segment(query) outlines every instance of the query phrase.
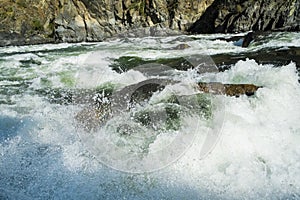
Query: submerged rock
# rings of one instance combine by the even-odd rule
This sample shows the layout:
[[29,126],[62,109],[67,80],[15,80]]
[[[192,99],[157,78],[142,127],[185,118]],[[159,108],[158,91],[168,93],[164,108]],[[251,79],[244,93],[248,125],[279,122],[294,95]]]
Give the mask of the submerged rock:
[[[211,55],[210,58],[211,59],[208,64],[212,63],[214,66],[209,65],[206,69],[205,64],[198,69],[198,73],[214,72],[227,70],[233,65],[237,63],[240,60],[253,59],[260,64],[273,64],[277,67],[289,64],[291,61],[296,63],[298,71],[300,68],[300,47],[290,47],[286,48],[259,49],[258,51],[250,52],[231,53]],[[163,70],[169,69],[164,67],[164,65],[172,69],[184,71],[195,68],[195,65],[193,64],[187,59],[183,57],[173,58],[149,59],[144,59],[139,57],[131,56],[124,56],[119,58],[112,61],[111,68],[119,73],[125,72],[131,69],[140,70],[146,75],[151,75],[155,76],[163,74]],[[268,34],[264,35],[259,35],[257,39],[253,41],[251,45],[260,45],[261,42],[265,42],[266,38],[264,37],[272,37]],[[194,58],[201,57],[201,55],[195,55]]]
[[[150,98],[157,92],[161,91],[169,84],[175,83],[176,82],[164,79],[149,79],[136,84],[128,86],[120,90],[96,99],[94,99],[94,103],[88,105],[76,115],[76,119],[83,128],[89,131],[94,130],[102,126],[110,119],[116,115],[126,112],[132,112],[132,118],[137,122],[143,125],[151,128],[164,127],[167,129],[177,130],[180,125],[180,116],[184,113],[184,109],[191,110],[186,113],[196,112],[200,116],[207,118],[211,117],[211,108],[209,99],[202,93],[207,93],[217,95],[225,95],[238,97],[242,95],[252,96],[261,87],[250,84],[233,84],[211,83],[198,83],[197,87],[200,93],[192,95],[168,96],[164,99],[154,103],[149,104]],[[142,106],[145,109],[141,109]]]
[[[295,62],[298,70],[300,70],[300,48],[298,47],[290,47],[286,48],[282,48],[276,49],[278,48],[263,49],[253,52],[244,52],[236,54],[237,53],[225,54],[219,54],[213,55],[211,56],[213,60],[217,66],[220,71],[223,71],[229,68],[240,60],[253,59],[258,63],[261,64],[272,64],[276,66],[274,67],[281,67],[281,66],[289,64],[291,62]],[[259,40],[253,41],[254,42],[250,45],[260,45],[260,42],[262,42],[262,39]]]
[[181,70],[185,71],[189,69],[194,68],[193,64],[191,63],[186,59],[182,57],[174,58],[168,58],[150,59],[146,59],[148,60],[139,57],[131,56],[123,56],[119,58],[114,60],[110,66],[112,69],[120,73],[125,72],[131,69],[137,68],[137,70],[142,68],[141,67],[147,64],[151,64],[149,66],[150,69],[152,66],[156,66],[156,64],[163,65],[165,65],[173,69]]
[[242,47],[248,47],[250,44],[254,39],[254,33],[252,32],[248,33],[244,38],[242,43]]
[[257,32],[250,32],[244,36],[242,44],[242,47],[247,47],[252,43],[254,42],[262,44],[266,43],[271,36],[271,32],[267,31],[268,32],[259,31],[255,31]]

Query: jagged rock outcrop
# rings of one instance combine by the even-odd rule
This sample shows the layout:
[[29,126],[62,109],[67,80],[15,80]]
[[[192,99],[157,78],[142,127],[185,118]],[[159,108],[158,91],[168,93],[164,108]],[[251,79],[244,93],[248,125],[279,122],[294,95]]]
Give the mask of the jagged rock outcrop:
[[260,0],[256,1],[252,0],[204,0],[200,1],[188,0],[183,1],[177,0],[92,0],[43,0],[39,1],[35,0],[0,0],[0,46],[11,45],[36,44],[50,42],[67,42],[100,41],[106,38],[114,36],[127,36],[162,35],[185,33],[187,30],[196,33],[235,32],[253,30],[263,30],[284,29],[299,30],[299,0]]
[[195,33],[224,33],[243,32],[252,30],[255,31],[284,30],[289,30],[300,31],[300,0],[215,0],[212,4],[195,24],[189,29],[190,32]]
[[53,21],[55,17],[54,14],[54,8],[51,3],[51,0],[36,1],[34,0],[0,0],[0,46],[11,45],[35,44],[37,43],[54,42],[53,32],[54,28],[54,24]]
[[[96,0],[92,1],[88,0],[45,0],[41,1],[31,0],[0,0],[0,46],[9,45],[17,45],[50,42],[68,42],[97,41],[132,30],[128,35],[156,35],[165,34],[167,27],[179,32],[187,30],[201,15],[205,10],[214,0],[209,0],[196,2],[192,0],[183,1],[175,0],[138,0],[134,1],[128,0]],[[138,29],[152,26],[141,31]],[[166,33],[174,34],[174,32],[170,31]]]

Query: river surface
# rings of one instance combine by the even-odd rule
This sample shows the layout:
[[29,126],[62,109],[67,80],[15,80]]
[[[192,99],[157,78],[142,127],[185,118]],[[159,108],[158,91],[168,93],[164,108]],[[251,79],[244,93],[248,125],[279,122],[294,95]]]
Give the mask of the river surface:
[[[260,42],[254,42],[247,49],[238,46],[227,38],[244,35],[208,35],[132,38],[121,38],[99,43],[55,44],[0,48],[0,199],[246,199],[300,199],[300,105],[299,64],[300,33],[273,33]],[[85,122],[77,117],[87,105],[79,101],[89,94],[99,93],[99,88],[111,86],[118,90],[130,85],[158,76],[149,63],[142,66],[134,65],[131,70],[123,69],[113,70],[112,66],[120,58],[126,58],[125,65],[132,59],[154,60],[184,58],[194,66],[185,71],[170,69],[174,66],[165,66],[170,72],[163,75],[177,82],[174,87],[178,93],[192,92],[179,83],[204,82],[218,82],[232,84],[254,84],[262,87],[252,96],[231,97],[223,95],[209,95],[205,96],[208,110],[202,116],[183,115],[181,127],[173,130],[151,128],[129,122],[130,116],[124,114],[109,120],[109,126],[92,129],[84,126]],[[132,128],[122,130],[124,134],[114,134],[119,128],[114,126],[122,122]],[[203,141],[208,142],[207,152],[203,153]],[[203,73],[196,73],[203,66],[210,66],[208,71],[206,67]],[[288,52],[285,60],[281,53],[279,57],[275,52]],[[214,133],[211,143],[204,138]],[[187,44],[186,49],[180,49],[179,44]],[[109,135],[109,140],[105,140],[99,135]],[[136,140],[131,138],[133,134],[139,134]],[[144,74],[145,68],[153,74]],[[74,92],[81,95],[74,98]],[[164,149],[161,154],[157,149]],[[155,137],[147,137],[153,133]],[[127,161],[128,155],[132,160]]]

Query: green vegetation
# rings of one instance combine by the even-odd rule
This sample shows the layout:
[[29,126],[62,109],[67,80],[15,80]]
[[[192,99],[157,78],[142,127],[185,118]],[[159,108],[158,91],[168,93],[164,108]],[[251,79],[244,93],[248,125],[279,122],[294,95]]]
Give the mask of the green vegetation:
[[38,31],[43,31],[44,29],[42,24],[40,20],[38,19],[34,19],[32,22],[32,24],[33,30]]
[[18,6],[26,8],[27,6],[26,0],[17,0],[16,3]]
[[145,12],[144,12],[146,4],[146,0],[139,0],[136,2],[131,3],[127,9],[127,11],[134,9],[134,10],[138,10],[140,14],[140,15],[145,16]]
[[14,10],[13,6],[9,5],[5,6],[7,7],[0,8],[0,21],[2,21],[8,18],[14,20],[15,17]]
[[237,4],[236,9],[238,13],[241,13],[242,11],[242,6],[239,4]]

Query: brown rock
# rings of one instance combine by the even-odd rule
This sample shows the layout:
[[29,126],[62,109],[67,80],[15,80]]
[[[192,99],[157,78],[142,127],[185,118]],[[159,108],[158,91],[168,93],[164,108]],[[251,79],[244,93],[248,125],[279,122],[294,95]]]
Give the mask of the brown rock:
[[198,83],[198,86],[199,90],[206,93],[217,94],[240,97],[238,96],[245,95],[250,96],[254,95],[257,90],[262,87],[251,84],[231,84],[213,83]]

